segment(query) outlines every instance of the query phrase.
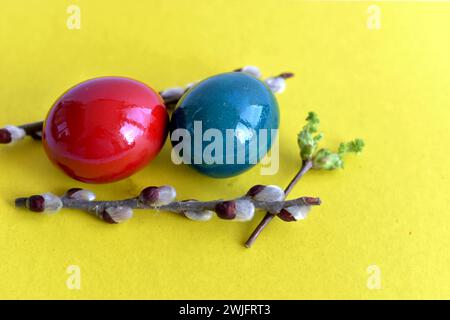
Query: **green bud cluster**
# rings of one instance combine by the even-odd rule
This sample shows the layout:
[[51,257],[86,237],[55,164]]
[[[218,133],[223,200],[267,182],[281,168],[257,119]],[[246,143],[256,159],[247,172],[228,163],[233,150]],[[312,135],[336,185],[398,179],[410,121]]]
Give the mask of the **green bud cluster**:
[[318,143],[323,137],[323,133],[316,134],[320,121],[317,115],[313,112],[309,112],[307,119],[306,117],[307,124],[303,127],[302,131],[298,135],[298,144],[300,149],[300,153],[302,160],[311,160],[317,149]]
[[303,161],[312,161],[314,169],[323,170],[332,170],[345,167],[343,158],[346,153],[360,153],[364,147],[364,141],[361,139],[356,139],[349,142],[341,143],[336,153],[326,148],[318,149],[318,143],[323,137],[323,133],[317,133],[320,121],[316,113],[310,111],[306,119],[307,123],[298,135],[298,145],[300,149],[300,156]]

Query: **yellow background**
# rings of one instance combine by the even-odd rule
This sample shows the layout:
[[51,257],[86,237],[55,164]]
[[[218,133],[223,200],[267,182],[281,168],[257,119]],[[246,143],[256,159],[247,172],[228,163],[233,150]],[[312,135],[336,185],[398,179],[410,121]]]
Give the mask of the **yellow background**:
[[[127,180],[109,185],[86,186],[71,180],[52,166],[45,156],[40,144],[29,139],[14,146],[0,146],[0,298],[106,298],[214,299],[248,298],[271,299],[330,298],[450,298],[449,122],[450,112],[450,41],[450,3],[376,2],[381,10],[381,30],[367,28],[369,2],[323,2],[239,0],[122,1],[76,0],[71,1],[3,0],[0,4],[0,124],[20,124],[42,119],[56,98],[69,87],[88,78],[105,75],[120,75],[142,80],[157,89],[180,85],[249,64],[259,65],[267,77],[282,71],[294,71],[297,76],[289,81],[287,91],[278,97],[281,109],[281,168],[276,176],[260,176],[258,167],[233,179],[217,180],[202,176],[188,168],[171,164],[169,144],[147,168]],[[138,211],[132,220],[122,225],[108,225],[83,212],[65,210],[53,216],[42,216],[13,208],[13,201],[16,197],[49,191],[59,193],[73,186],[90,187],[102,199],[132,197],[147,185],[173,184],[181,198],[216,199],[238,197],[254,184],[286,185],[299,166],[296,136],[309,109],[319,113],[325,135],[324,146],[337,147],[339,142],[357,137],[365,138],[367,148],[361,156],[348,156],[345,170],[309,173],[291,195],[321,196],[323,203],[304,221],[290,224],[275,220],[250,250],[242,245],[263,215],[259,213],[253,222],[240,224],[215,219],[207,223],[196,223],[172,214]],[[81,7],[81,30],[68,30],[66,8],[72,3]],[[70,264],[81,268],[81,290],[69,290],[66,285]],[[370,265],[377,265],[381,272],[381,289],[371,291],[367,285]]]

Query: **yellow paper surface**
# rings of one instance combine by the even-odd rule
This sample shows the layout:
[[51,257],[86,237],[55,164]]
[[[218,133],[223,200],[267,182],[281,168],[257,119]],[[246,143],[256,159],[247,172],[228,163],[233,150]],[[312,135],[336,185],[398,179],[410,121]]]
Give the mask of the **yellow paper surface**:
[[[49,163],[40,144],[27,139],[13,146],[0,146],[0,298],[53,298],[70,299],[93,298],[205,299],[396,298],[450,298],[449,122],[450,114],[450,41],[450,3],[410,2],[366,2],[273,0],[101,1],[3,0],[0,5],[0,124],[20,124],[42,119],[56,98],[72,85],[89,78],[106,75],[128,76],[143,81],[158,90],[187,83],[249,64],[259,65],[266,76],[289,70],[297,74],[279,100],[281,111],[280,150],[280,170],[275,176],[261,176],[259,167],[235,178],[217,180],[200,175],[188,167],[171,164],[169,143],[149,166],[130,178],[114,184],[88,186],[71,180]],[[243,244],[262,216],[249,223],[235,223],[215,219],[206,223],[196,223],[169,213],[137,212],[132,220],[122,225],[108,225],[83,212],[65,210],[53,216],[44,216],[13,208],[13,202],[16,197],[51,191],[58,194],[73,186],[90,187],[102,200],[135,196],[144,186],[170,184],[177,188],[179,198],[215,199],[238,197],[254,184],[287,184],[300,165],[296,137],[309,110],[319,113],[325,138],[322,145],[335,149],[339,142],[359,137],[365,139],[367,147],[361,156],[348,155],[344,170],[308,173],[291,195],[321,196],[323,202],[304,222],[290,223],[274,220],[251,250],[244,248]],[[67,7],[75,4],[81,11],[80,29],[69,29]],[[74,267],[80,271],[81,286],[79,290],[71,286]]]

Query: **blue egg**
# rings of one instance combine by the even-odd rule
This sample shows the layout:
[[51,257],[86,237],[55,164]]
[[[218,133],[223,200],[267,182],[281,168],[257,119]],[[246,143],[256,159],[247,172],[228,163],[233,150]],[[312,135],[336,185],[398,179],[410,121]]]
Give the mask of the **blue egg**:
[[260,80],[250,75],[240,72],[231,72],[217,75],[202,81],[189,90],[178,103],[176,109],[172,115],[170,126],[171,138],[174,153],[180,162],[192,165],[196,170],[211,177],[222,178],[235,176],[244,172],[258,163],[270,149],[276,136],[279,125],[279,109],[277,101],[270,89]]

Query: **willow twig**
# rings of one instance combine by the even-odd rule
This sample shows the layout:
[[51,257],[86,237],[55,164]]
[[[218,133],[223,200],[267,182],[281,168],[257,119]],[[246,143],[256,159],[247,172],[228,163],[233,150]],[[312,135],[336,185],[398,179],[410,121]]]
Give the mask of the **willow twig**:
[[[62,208],[71,209],[79,209],[97,213],[111,207],[128,207],[132,209],[157,210],[178,213],[186,211],[193,211],[214,210],[219,203],[236,200],[244,198],[240,198],[229,200],[221,200],[223,199],[208,201],[175,201],[165,205],[157,206],[148,205],[140,201],[138,197],[120,200],[104,201],[93,201],[79,200],[62,197]],[[270,212],[272,216],[283,209],[283,208],[293,206],[311,206],[320,205],[320,198],[310,197],[300,197],[295,199],[284,201],[260,201],[249,199],[248,200],[253,203],[255,209],[259,209]],[[25,208],[27,203],[28,198],[23,197],[15,199],[15,206]]]
[[[256,240],[257,238],[267,225],[269,224],[279,211],[268,211],[262,220],[245,243],[245,247],[250,248]],[[303,163],[300,169],[291,181],[286,188],[284,192],[286,198],[288,195],[303,176],[307,172],[312,168],[312,161],[308,160]]]
[[[191,84],[184,87],[176,87],[165,90],[159,92],[163,100],[165,105],[169,111],[173,110],[178,102],[185,93],[190,89],[193,84]],[[295,75],[290,72],[284,72],[274,77],[270,77],[264,80],[271,90],[275,93],[281,93],[285,87],[285,80],[293,77]],[[30,123],[17,126],[17,128],[23,129],[26,135],[31,137],[35,140],[42,140],[42,134],[44,121]],[[10,138],[11,135],[6,128],[2,128],[0,134],[0,144],[7,144],[15,141]],[[259,69],[255,67],[246,67],[233,70],[236,72],[243,72],[251,74],[257,77],[261,76]]]
[[150,187],[144,188],[137,197],[120,200],[102,201],[95,201],[95,195],[92,191],[76,188],[70,189],[61,197],[48,193],[15,199],[15,206],[25,208],[35,212],[55,212],[64,208],[84,210],[97,216],[109,223],[118,223],[131,218],[133,209],[158,210],[183,214],[191,220],[205,221],[210,219],[214,212],[222,219],[242,221],[250,221],[254,216],[255,210],[260,209],[276,214],[285,208],[304,208],[321,204],[320,198],[303,197],[283,202],[283,191],[277,186],[258,186],[253,187],[246,195],[239,198],[227,200],[199,201],[195,200],[175,201],[176,191],[172,186]]

